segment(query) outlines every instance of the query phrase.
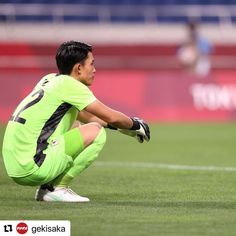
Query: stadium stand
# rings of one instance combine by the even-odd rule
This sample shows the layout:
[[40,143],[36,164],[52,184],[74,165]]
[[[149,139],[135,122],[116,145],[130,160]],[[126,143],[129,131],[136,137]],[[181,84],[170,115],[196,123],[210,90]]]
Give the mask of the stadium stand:
[[[34,48],[33,53],[28,53],[29,58],[40,55],[39,65],[43,67],[50,65],[45,59],[52,55],[52,48],[62,41],[70,39],[73,31],[73,37],[96,45],[98,58],[98,67],[119,68],[170,68],[174,69],[179,67],[175,56],[178,45],[184,40],[185,34],[184,23],[193,18],[197,19],[203,26],[203,34],[215,45],[213,53],[213,68],[235,68],[236,61],[235,38],[236,34],[233,26],[236,21],[236,7],[233,0],[120,0],[42,0],[1,0],[0,5],[0,36],[1,48],[0,59],[2,68],[11,66],[11,59],[6,60],[8,51],[4,56],[4,48],[11,43],[16,51],[20,48]],[[28,65],[28,67],[38,67],[34,60],[26,59],[27,54],[17,55],[15,65],[20,64]],[[46,55],[41,54],[46,51]],[[18,56],[22,56],[20,61]]]
[[206,1],[200,0],[193,0],[189,1],[185,0],[169,0],[165,1],[157,0],[150,0],[146,1],[142,0],[124,0],[120,1],[116,0],[89,0],[91,1],[71,0],[67,1],[63,0],[53,0],[55,1],[39,0],[30,1],[26,0],[20,1],[14,0],[16,1],[1,1],[0,8],[0,20],[4,22],[56,22],[60,21],[67,22],[103,22],[114,23],[118,22],[123,23],[149,23],[153,22],[164,23],[182,23],[187,21],[191,17],[198,17],[199,20],[204,23],[208,23],[235,22],[236,18],[236,8],[233,0],[228,0],[224,1],[218,0],[210,0]]

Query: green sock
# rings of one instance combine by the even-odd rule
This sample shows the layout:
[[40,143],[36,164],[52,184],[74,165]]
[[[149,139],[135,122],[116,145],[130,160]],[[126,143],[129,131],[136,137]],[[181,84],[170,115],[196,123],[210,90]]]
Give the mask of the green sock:
[[73,179],[74,178],[68,175],[63,173],[62,175],[61,175],[53,181],[53,185],[57,187],[65,187],[69,186],[69,184]]
[[102,149],[105,143],[106,139],[106,133],[104,128],[102,128],[94,141],[79,154],[74,160],[74,165],[68,169],[54,181],[54,186],[68,186],[73,179],[77,176],[85,169],[95,160]]

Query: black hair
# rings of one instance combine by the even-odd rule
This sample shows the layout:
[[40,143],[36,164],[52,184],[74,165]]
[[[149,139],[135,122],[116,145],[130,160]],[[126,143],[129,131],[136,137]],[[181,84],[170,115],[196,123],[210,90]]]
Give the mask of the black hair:
[[64,74],[69,75],[71,72],[73,68],[76,63],[83,63],[84,61],[87,57],[89,52],[92,52],[92,46],[81,42],[73,41],[69,41],[62,44],[61,44],[57,50],[56,55],[56,61],[58,69],[60,74]]

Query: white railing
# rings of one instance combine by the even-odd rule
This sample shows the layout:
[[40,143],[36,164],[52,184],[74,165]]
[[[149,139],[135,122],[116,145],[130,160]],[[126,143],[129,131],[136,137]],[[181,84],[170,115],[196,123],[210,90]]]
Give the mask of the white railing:
[[97,18],[97,22],[107,23],[111,23],[113,17],[137,17],[141,19],[146,23],[157,23],[157,17],[185,17],[190,18],[213,17],[218,19],[219,23],[232,23],[232,17],[236,17],[236,5],[187,5],[149,6],[120,5],[97,5],[75,4],[0,4],[0,16],[4,17],[6,22],[16,22],[16,16],[49,16],[52,18],[52,22],[60,23],[65,22],[65,16],[91,16]]

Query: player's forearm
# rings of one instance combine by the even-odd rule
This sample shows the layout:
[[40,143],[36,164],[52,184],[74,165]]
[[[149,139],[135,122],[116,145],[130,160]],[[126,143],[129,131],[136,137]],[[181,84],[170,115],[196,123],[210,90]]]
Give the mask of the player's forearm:
[[92,103],[88,105],[84,110],[92,114],[113,127],[121,129],[130,129],[133,125],[133,121],[127,116],[121,112],[115,110],[105,105],[98,100],[97,100]]
[[83,123],[97,122],[98,123],[102,126],[105,127],[107,126],[107,123],[101,119],[90,113],[84,110],[80,112],[79,112],[77,117],[77,121],[78,120]]
[[110,126],[121,129],[129,129],[133,126],[133,122],[129,117],[122,113],[118,111],[113,111],[113,113],[111,117],[108,117],[110,118],[106,120],[107,124]]

